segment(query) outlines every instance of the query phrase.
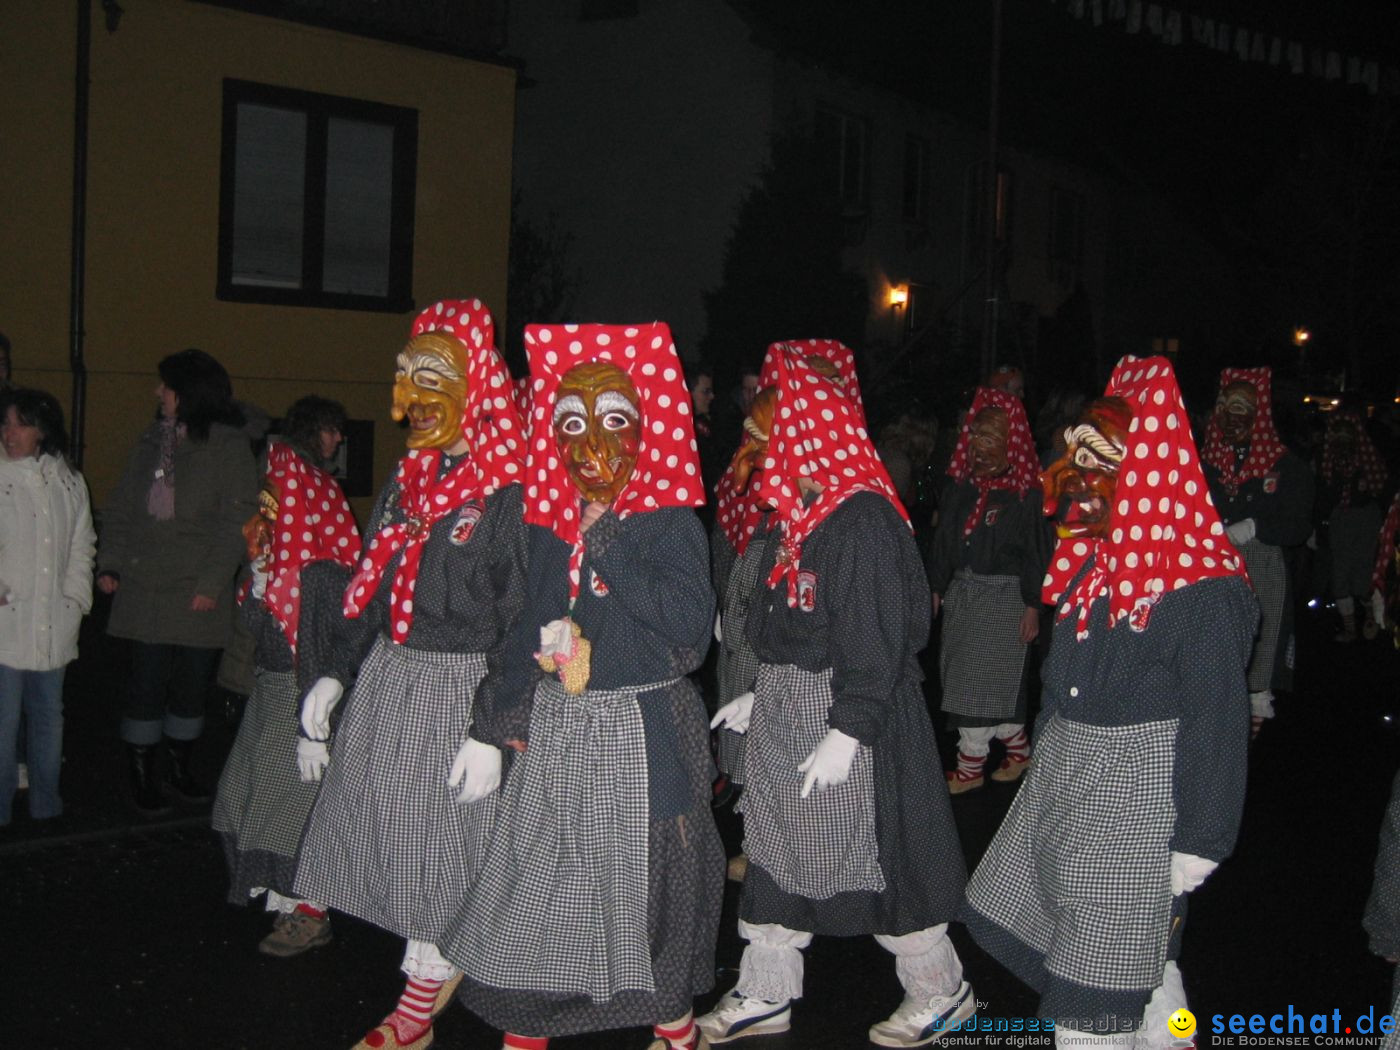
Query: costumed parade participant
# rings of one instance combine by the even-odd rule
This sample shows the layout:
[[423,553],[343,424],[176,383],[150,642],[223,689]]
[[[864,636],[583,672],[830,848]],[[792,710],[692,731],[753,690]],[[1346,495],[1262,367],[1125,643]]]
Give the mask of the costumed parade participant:
[[1400,649],[1400,553],[1396,547],[1400,537],[1400,492],[1396,492],[1378,536],[1376,561],[1373,569],[1371,601],[1373,617],[1378,624],[1391,630],[1394,642]]
[[[270,445],[258,511],[243,528],[253,577],[239,592],[240,616],[254,640],[255,684],[219,783],[211,823],[223,842],[230,875],[229,903],[242,904],[266,893],[266,910],[276,913],[274,929],[258,946],[263,953],[287,958],[330,941],[332,929],[324,905],[293,894],[297,849],[318,790],[326,745],[297,736],[299,700],[325,670],[340,613],[343,593],[359,556],[360,539],[351,509],[337,482],[321,465],[334,455],[341,436],[324,436],[315,419],[320,398],[305,398],[288,410],[282,441]],[[342,421],[344,410],[332,403]]]
[[1343,623],[1335,641],[1350,644],[1358,638],[1356,599],[1362,597],[1363,617],[1361,633],[1367,640],[1374,638],[1379,628],[1369,601],[1378,532],[1382,523],[1381,502],[1388,472],[1355,409],[1339,409],[1328,418],[1318,477],[1317,509],[1323,514],[1329,565],[1329,591]]
[[356,1047],[421,1050],[432,1042],[432,1018],[448,1005],[459,975],[438,946],[474,875],[494,816],[494,799],[470,808],[459,805],[447,781],[471,724],[474,694],[524,601],[525,537],[519,483],[524,476],[523,433],[504,365],[493,346],[493,319],[480,301],[441,301],[420,314],[397,361],[392,416],[408,422],[408,452],[381,493],[369,521],[364,555],[347,589],[333,668],[314,685],[303,703],[302,729],[311,742],[328,740],[331,711],[358,670],[302,846],[294,891],[406,938],[406,985],[396,1009]]
[[690,1050],[698,1044],[690,1003],[714,984],[713,952],[722,898],[724,855],[709,806],[713,775],[703,701],[687,675],[699,666],[708,648],[714,613],[703,530],[694,511],[704,499],[688,394],[667,325],[530,325],[525,341],[534,379],[525,512],[530,534],[528,599],[500,666],[481,687],[479,712],[460,768],[463,800],[496,796],[504,750],[512,757],[485,866],[444,948],[465,973],[459,995],[470,1010],[504,1032],[506,1047],[544,1048],[551,1037],[644,1025],[653,1026],[652,1050]]
[[1005,758],[990,776],[999,783],[1017,781],[1030,762],[1030,742],[1026,734],[1028,649],[1039,633],[1041,588],[1050,550],[1049,528],[1042,512],[1034,442],[1022,401],[1006,391],[984,387],[977,390],[946,473],[955,481],[946,492],[932,546],[929,573],[934,615],[943,614],[940,659],[943,710],[959,735],[957,768],[946,773],[950,793],[958,794],[982,787],[990,742],[995,737],[1005,747]]
[[974,1013],[975,1001],[945,927],[960,903],[966,873],[924,698],[917,655],[927,639],[930,603],[924,572],[906,518],[853,404],[799,355],[784,351],[774,356],[777,400],[757,500],[773,505],[781,542],[748,607],[747,635],[761,663],[752,697],[740,697],[720,710],[716,722],[747,733],[746,783],[741,806],[749,865],[740,900],[740,934],[746,941],[737,985],[698,1023],[713,1044],[789,1029],[791,1001],[803,995],[803,949],[815,935],[873,935],[893,955],[906,998],[892,1016],[869,1029],[872,1042],[890,1047],[925,1046]]
[[1059,539],[1045,580],[1044,599],[1056,605],[1053,640],[1044,667],[1036,758],[995,838],[968,884],[965,922],[980,945],[1042,996],[1036,1014],[1055,1020],[1057,1046],[1097,1039],[1117,1046],[1167,1037],[1166,1017],[1186,1004],[1175,962],[1186,898],[1233,848],[1243,804],[1250,717],[1245,678],[1258,612],[1241,564],[1211,503],[1174,375],[1165,358],[1124,358],[1115,369],[1103,398],[1091,403],[1067,437],[1067,453],[1043,474],[1046,513],[1056,514]]
[[1276,429],[1271,405],[1271,372],[1270,368],[1226,368],[1220,375],[1220,390],[1201,450],[1201,461],[1211,496],[1232,543],[1240,551],[1260,607],[1261,621],[1248,672],[1253,736],[1274,713],[1274,689],[1290,690],[1293,666],[1291,576],[1283,548],[1304,544],[1311,532],[1314,489],[1311,470],[1303,460],[1286,449]]
[[[776,536],[772,528],[770,506],[760,507],[755,499],[758,491],[757,479],[767,454],[773,409],[777,396],[771,385],[777,377],[775,359],[786,347],[838,386],[855,408],[861,425],[865,422],[853,351],[835,339],[807,339],[772,344],[760,370],[760,387],[743,422],[740,447],[717,485],[717,525],[711,537],[711,574],[721,613],[717,623],[719,705],[751,693],[759,664],[745,631],[748,607],[760,575],[770,569]],[[723,726],[715,733],[717,764],[728,783],[741,790],[744,780],[745,735]],[[731,877],[742,878],[744,862],[736,857],[730,868]]]

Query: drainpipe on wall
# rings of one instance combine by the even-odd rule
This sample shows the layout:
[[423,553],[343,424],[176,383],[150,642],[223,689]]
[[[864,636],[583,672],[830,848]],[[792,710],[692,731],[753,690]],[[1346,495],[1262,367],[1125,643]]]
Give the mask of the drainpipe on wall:
[[81,469],[85,444],[85,416],[87,376],[84,355],[85,234],[86,206],[90,44],[91,38],[91,0],[77,0],[77,37],[76,41],[74,139],[71,236],[70,297],[70,343],[69,360],[72,377],[72,394],[70,412],[70,427],[73,463]]

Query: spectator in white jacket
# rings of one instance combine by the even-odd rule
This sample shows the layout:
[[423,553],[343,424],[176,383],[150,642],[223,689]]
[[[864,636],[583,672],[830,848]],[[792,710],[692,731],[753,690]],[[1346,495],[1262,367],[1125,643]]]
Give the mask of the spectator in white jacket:
[[19,389],[0,394],[0,439],[5,455],[0,461],[0,827],[9,823],[17,781],[16,747],[21,709],[26,717],[30,816],[37,820],[60,816],[59,776],[62,752],[62,685],[67,664],[76,658],[80,621],[92,604],[92,572],[95,544],[88,489],[82,476],[70,468],[65,457],[68,443],[61,407],[53,396],[42,391]]

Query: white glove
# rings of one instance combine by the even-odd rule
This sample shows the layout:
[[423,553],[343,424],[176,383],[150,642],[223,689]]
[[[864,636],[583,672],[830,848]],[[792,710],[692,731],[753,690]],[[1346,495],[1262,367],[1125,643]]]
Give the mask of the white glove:
[[268,578],[268,573],[259,561],[252,564],[251,587],[250,594],[253,599],[260,600],[264,597]]
[[329,752],[325,742],[320,740],[312,740],[300,737],[297,744],[297,764],[302,782],[320,782],[322,775],[330,760]]
[[343,695],[343,687],[339,681],[330,677],[322,677],[316,681],[308,692],[303,704],[301,715],[301,724],[306,737],[314,741],[326,741],[329,737],[330,731],[329,720],[330,714]]
[[1387,623],[1385,612],[1385,597],[1379,589],[1374,589],[1370,597],[1373,617],[1375,621],[1379,625],[1383,626]]
[[721,622],[721,614],[718,610],[716,613],[713,632],[715,642],[722,644],[723,638]]
[[449,787],[460,787],[456,802],[467,804],[481,800],[497,790],[501,781],[502,754],[499,748],[468,738],[461,746],[452,765],[448,780]]
[[848,779],[859,741],[832,727],[812,752],[798,767],[798,772],[805,773],[799,797],[806,799],[815,785],[821,790],[843,783]]
[[1237,548],[1253,539],[1256,534],[1256,521],[1251,517],[1236,522],[1226,527],[1226,532],[1232,542]]
[[742,694],[721,707],[709,724],[712,729],[724,727],[741,734],[746,732],[750,724],[755,696],[751,691]]
[[1173,896],[1189,893],[1197,889],[1217,867],[1219,863],[1195,855],[1173,851],[1170,856],[1170,882]]

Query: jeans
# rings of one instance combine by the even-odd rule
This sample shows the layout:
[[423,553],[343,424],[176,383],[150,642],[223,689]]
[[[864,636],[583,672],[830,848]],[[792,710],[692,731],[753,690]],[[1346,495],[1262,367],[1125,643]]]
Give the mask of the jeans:
[[198,739],[202,732],[206,702],[221,650],[168,644],[156,644],[133,641],[131,649],[132,674],[130,699],[120,727],[120,738],[130,745],[147,746],[159,743],[162,734],[178,742]]
[[10,822],[12,801],[17,789],[17,741],[22,709],[26,725],[27,762],[29,769],[29,813],[35,820],[56,817],[62,813],[59,783],[62,752],[63,717],[62,690],[65,668],[46,671],[26,671],[0,665],[0,826]]

